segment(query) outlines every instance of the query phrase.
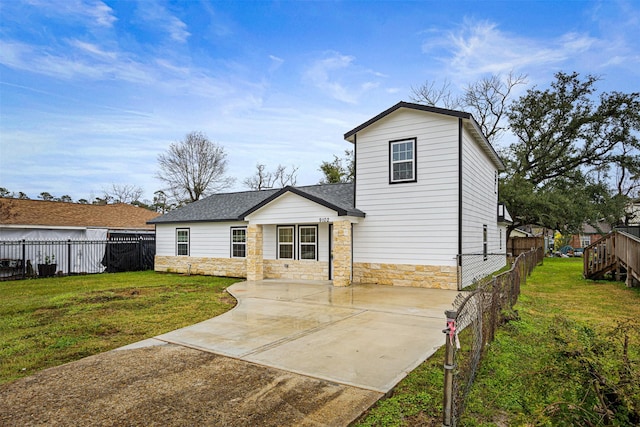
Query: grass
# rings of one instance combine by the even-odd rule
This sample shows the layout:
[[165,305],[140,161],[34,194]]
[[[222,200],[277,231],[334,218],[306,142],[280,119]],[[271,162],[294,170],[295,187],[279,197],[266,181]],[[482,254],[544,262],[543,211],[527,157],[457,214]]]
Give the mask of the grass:
[[238,279],[163,274],[147,271],[0,282],[0,385],[45,369],[145,339],[216,316],[232,308],[236,301],[224,290]]
[[[636,417],[640,412],[640,289],[628,289],[621,282],[591,281],[582,278],[582,259],[551,258],[535,269],[524,286],[516,308],[520,317],[502,327],[489,347],[467,402],[466,410],[459,424],[463,426],[604,425],[635,425],[640,422]],[[358,426],[442,426],[442,398],[444,353],[441,348],[436,354],[411,373],[394,389],[391,397],[380,401],[359,421]]]

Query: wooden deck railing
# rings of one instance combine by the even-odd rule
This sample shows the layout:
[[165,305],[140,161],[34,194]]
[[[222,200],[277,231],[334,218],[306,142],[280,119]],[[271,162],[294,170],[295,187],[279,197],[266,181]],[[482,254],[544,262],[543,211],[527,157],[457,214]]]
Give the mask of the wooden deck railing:
[[619,231],[615,231],[603,237],[585,248],[584,253],[584,268],[583,273],[585,278],[596,279],[603,278],[605,274],[609,273],[615,270],[618,272],[622,269],[626,270],[627,274],[627,285],[632,286],[634,282],[640,281],[640,239],[632,235]]

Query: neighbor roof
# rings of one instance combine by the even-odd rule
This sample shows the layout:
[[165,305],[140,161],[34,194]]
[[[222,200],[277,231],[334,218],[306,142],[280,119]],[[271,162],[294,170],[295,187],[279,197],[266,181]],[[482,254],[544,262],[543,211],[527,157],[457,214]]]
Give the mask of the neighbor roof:
[[172,211],[149,221],[150,224],[195,222],[243,221],[246,216],[286,193],[290,192],[335,210],[340,215],[347,215],[364,217],[364,212],[354,208],[354,185],[350,183],[341,183],[339,184],[324,184],[309,186],[294,187],[290,186],[280,189],[215,194]]
[[460,118],[464,120],[466,128],[474,135],[476,140],[482,148],[497,166],[499,170],[504,170],[505,167],[502,161],[492,146],[486,138],[472,114],[460,111],[401,101],[393,106],[344,134],[344,139],[351,142],[355,142],[354,135],[378,121],[398,110],[403,108]]
[[0,198],[0,202],[9,206],[9,217],[0,219],[0,224],[4,225],[47,226],[88,227],[118,229],[153,229],[146,222],[160,214],[140,207],[122,203],[103,205],[95,205],[48,201],[21,199]]

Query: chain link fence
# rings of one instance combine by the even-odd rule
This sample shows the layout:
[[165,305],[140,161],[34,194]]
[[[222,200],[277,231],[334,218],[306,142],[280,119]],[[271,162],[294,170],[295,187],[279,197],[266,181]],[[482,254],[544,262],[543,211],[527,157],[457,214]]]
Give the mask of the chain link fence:
[[478,285],[491,279],[493,273],[499,270],[507,265],[507,253],[470,253],[458,255],[460,268],[459,289],[462,290],[472,285]]
[[106,272],[116,272],[146,270],[154,268],[155,247],[155,236],[137,236],[113,238],[109,240],[59,240],[53,241],[45,240],[31,241],[27,240],[9,241],[0,241],[0,280],[9,280],[66,275],[91,274]]
[[471,388],[487,344],[493,341],[497,327],[509,317],[520,293],[520,288],[535,266],[542,263],[544,255],[543,249],[539,248],[519,255],[509,270],[496,276],[476,280],[477,287],[473,291],[461,293],[455,298],[453,310],[446,311],[446,325],[445,364],[443,426],[455,426],[464,409],[465,399]]

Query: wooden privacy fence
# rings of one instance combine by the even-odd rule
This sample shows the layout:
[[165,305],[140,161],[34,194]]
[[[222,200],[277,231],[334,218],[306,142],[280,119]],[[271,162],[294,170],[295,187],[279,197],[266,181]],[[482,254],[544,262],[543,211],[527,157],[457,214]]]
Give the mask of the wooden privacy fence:
[[624,232],[617,230],[603,237],[585,248],[584,253],[584,261],[583,274],[585,278],[596,279],[602,279],[606,274],[615,272],[618,278],[624,270],[627,276],[626,281],[627,286],[632,286],[640,281],[640,238]]
[[507,246],[507,252],[510,253],[513,258],[517,258],[520,254],[526,253],[534,249],[540,248],[544,248],[544,237],[513,237],[509,239]]

